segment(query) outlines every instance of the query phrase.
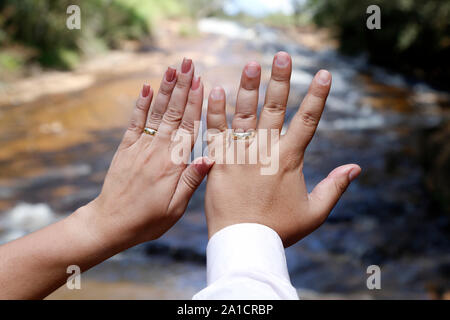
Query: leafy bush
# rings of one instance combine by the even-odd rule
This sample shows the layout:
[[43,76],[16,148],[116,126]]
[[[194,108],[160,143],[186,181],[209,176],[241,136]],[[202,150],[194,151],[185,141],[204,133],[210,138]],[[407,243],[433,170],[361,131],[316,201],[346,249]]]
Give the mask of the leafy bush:
[[[450,0],[363,0],[359,1],[349,0],[309,0],[309,4],[313,11],[314,21],[319,25],[329,27],[336,32],[341,44],[341,50],[345,53],[353,54],[363,51],[368,52],[370,60],[375,63],[384,65],[432,81],[441,86],[450,87],[450,65],[448,61],[450,54]],[[381,30],[369,30],[366,26],[366,20],[369,16],[366,12],[367,6],[377,4],[381,10]]]
[[13,72],[20,68],[22,62],[20,58],[12,55],[8,53],[0,53],[0,67],[6,70],[7,71]]
[[[37,53],[35,59],[45,66],[72,68],[78,60],[78,55],[91,52],[93,48],[116,48],[125,39],[138,39],[150,34],[153,20],[159,15],[176,15],[182,13],[181,5],[175,0],[151,0],[147,1],[129,0],[2,0],[0,4],[0,46],[5,46],[17,43],[35,48]],[[81,30],[69,30],[66,26],[66,20],[68,16],[65,9],[72,4],[79,5],[81,10]]]

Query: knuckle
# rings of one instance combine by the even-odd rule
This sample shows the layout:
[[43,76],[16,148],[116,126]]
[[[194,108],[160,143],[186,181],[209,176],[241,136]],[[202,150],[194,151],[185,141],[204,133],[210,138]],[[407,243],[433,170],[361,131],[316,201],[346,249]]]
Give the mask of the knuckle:
[[147,110],[147,105],[146,101],[145,101],[142,99],[138,99],[136,102],[136,107],[138,110],[145,111]]
[[143,127],[140,122],[133,118],[134,119],[131,119],[128,129],[132,131],[142,131],[143,129]]
[[241,88],[249,93],[253,93],[253,92],[258,90],[259,88],[259,84],[260,84],[258,79],[254,79],[247,81],[243,81],[241,84]]
[[163,116],[163,114],[156,112],[152,112],[149,117],[148,122],[149,123],[159,123],[161,120]]
[[281,84],[282,85],[289,85],[290,83],[290,74],[285,72],[279,73],[281,72],[275,72],[277,73],[272,73],[271,78],[271,80]]
[[173,87],[169,85],[165,84],[162,84],[160,88],[159,93],[164,96],[170,97],[172,93]]
[[257,92],[259,88],[259,84],[249,83],[244,83],[241,88],[243,91],[249,94],[253,94]]
[[313,113],[309,112],[302,112],[301,115],[301,120],[303,124],[307,127],[316,127],[318,123],[318,119]]
[[190,133],[193,133],[195,127],[193,122],[191,121],[183,120],[180,125],[180,128]]
[[183,112],[178,109],[174,108],[168,108],[168,109],[164,115],[165,122],[166,121],[170,123],[177,123],[182,120]]
[[265,110],[272,113],[284,113],[285,109],[285,104],[281,102],[272,100],[269,100],[264,107]]
[[198,180],[196,176],[191,172],[190,172],[183,175],[182,174],[183,180],[183,181],[186,185],[189,188],[193,190],[196,189],[198,183],[197,182]]
[[186,90],[190,88],[190,83],[184,79],[180,79],[176,84],[176,88],[182,90]]
[[237,118],[245,120],[256,120],[256,114],[249,112],[238,112],[235,114],[236,118]]
[[287,152],[287,153],[283,155],[283,166],[286,170],[287,171],[293,170],[297,170],[299,169],[301,171],[301,168],[298,167],[301,166],[301,160],[302,156],[298,152],[290,151],[292,152]]
[[320,99],[324,99],[326,98],[328,93],[328,89],[326,87],[320,86],[312,86],[309,91],[309,95],[310,94],[315,97]]
[[198,105],[200,102],[200,100],[198,96],[194,94],[190,94],[188,97],[188,99],[187,103],[191,105]]

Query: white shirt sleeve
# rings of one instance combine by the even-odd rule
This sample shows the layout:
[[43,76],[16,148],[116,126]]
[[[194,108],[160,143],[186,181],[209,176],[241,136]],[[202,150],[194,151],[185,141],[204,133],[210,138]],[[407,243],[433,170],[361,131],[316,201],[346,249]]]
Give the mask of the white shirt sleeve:
[[229,226],[215,233],[209,241],[207,248],[207,287],[196,294],[193,299],[197,300],[206,299],[298,299],[297,291],[291,284],[288,272],[283,244],[277,233],[269,227],[260,224],[244,223]]

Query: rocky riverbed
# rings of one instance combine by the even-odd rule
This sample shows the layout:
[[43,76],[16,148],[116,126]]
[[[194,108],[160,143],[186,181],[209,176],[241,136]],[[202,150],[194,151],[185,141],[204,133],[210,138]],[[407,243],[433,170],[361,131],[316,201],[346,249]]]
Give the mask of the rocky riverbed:
[[[258,60],[263,66],[262,88],[267,85],[273,54],[280,50],[289,52],[293,59],[291,94],[288,103],[287,124],[295,112],[315,72],[326,67],[333,75],[333,85],[322,120],[305,158],[305,176],[310,189],[335,167],[348,162],[358,163],[363,169],[361,176],[349,189],[323,226],[286,252],[292,281],[303,298],[441,298],[450,290],[449,211],[437,199],[449,194],[435,196],[446,186],[448,160],[448,142],[442,139],[436,145],[430,142],[448,123],[449,94],[368,64],[363,57],[349,58],[339,55],[331,43],[313,41],[320,33],[303,30],[278,30],[261,25],[244,27],[234,22],[206,19],[199,22],[199,35],[193,38],[180,38],[173,23],[160,30],[152,46],[142,45],[140,50],[114,52],[87,62],[72,73],[48,73],[11,84],[3,84],[0,88],[0,240],[5,242],[59,219],[98,195],[106,171],[123,132],[135,99],[143,82],[148,82],[156,89],[167,65],[179,64],[184,56],[192,58],[208,92],[214,85],[222,85],[227,93],[227,111],[231,118],[242,66],[249,60]],[[82,290],[70,291],[63,288],[50,297],[58,298],[189,298],[205,285],[205,255],[207,232],[203,210],[204,184],[195,194],[184,217],[162,239],[127,250],[87,272],[83,279]],[[381,266],[382,290],[368,290],[366,268],[374,264]]]

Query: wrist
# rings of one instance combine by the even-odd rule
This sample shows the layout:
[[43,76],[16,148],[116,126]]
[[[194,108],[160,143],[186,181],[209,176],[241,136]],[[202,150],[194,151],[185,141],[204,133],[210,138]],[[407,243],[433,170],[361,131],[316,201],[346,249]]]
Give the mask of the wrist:
[[94,260],[102,261],[125,249],[123,248],[119,237],[111,237],[107,227],[102,218],[103,216],[102,209],[95,200],[81,207],[68,217],[66,219],[66,224],[71,233],[76,235],[76,243],[79,243],[80,256],[88,256]]
[[233,216],[231,217],[227,217],[224,215],[217,215],[224,218],[218,219],[214,219],[213,221],[209,220],[208,223],[208,236],[210,240],[216,233],[226,228],[234,225],[245,224],[256,224],[266,226],[270,228],[267,224],[263,223],[262,219],[258,215],[246,214],[247,215],[237,217]]

